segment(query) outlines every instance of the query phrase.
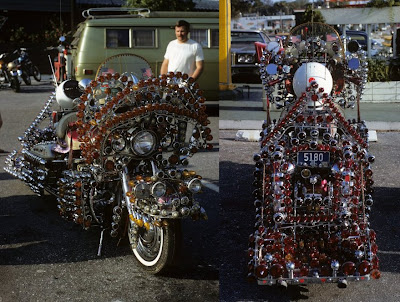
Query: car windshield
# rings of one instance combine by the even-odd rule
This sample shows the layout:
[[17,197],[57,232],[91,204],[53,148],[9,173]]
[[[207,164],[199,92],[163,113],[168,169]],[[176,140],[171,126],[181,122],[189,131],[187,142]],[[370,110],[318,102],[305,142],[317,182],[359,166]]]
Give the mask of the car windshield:
[[356,40],[359,44],[364,45],[366,45],[366,37],[362,35],[352,34],[347,35],[352,39],[350,40]]
[[259,33],[255,32],[231,32],[231,43],[235,43],[252,42],[264,42],[264,41]]

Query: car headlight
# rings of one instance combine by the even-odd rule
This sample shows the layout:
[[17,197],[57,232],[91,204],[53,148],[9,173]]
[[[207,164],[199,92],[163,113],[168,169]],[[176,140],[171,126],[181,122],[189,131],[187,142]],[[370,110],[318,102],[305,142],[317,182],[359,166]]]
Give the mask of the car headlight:
[[149,198],[150,194],[150,187],[148,184],[144,183],[140,183],[136,185],[134,189],[134,194],[137,199],[145,199]]
[[254,55],[246,54],[244,55],[238,55],[238,63],[254,63],[255,61]]
[[198,178],[194,178],[188,182],[188,188],[191,192],[196,193],[200,192],[202,188],[202,184],[200,180]]
[[152,153],[156,147],[157,142],[156,135],[154,132],[147,130],[142,130],[137,133],[132,137],[131,142],[131,148],[133,152],[137,155],[142,156],[146,156]]
[[152,187],[151,192],[154,197],[160,197],[164,195],[165,195],[166,191],[166,185],[164,183],[160,182],[156,182]]

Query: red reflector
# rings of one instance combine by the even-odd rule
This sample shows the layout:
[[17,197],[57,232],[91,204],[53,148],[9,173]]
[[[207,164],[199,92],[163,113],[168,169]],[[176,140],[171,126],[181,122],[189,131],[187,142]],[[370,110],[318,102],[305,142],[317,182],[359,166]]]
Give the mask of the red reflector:
[[263,284],[266,284],[268,282],[265,280],[263,280]]
[[326,280],[325,278],[324,278],[322,278],[320,279],[323,284]]
[[53,111],[52,114],[52,119],[53,123],[54,123],[58,122],[57,117],[57,111]]
[[346,175],[345,177],[345,181],[348,182],[350,181],[350,175]]
[[85,75],[93,75],[93,70],[88,70],[84,69],[83,71]]
[[299,279],[300,284],[301,283],[304,283],[305,280],[303,279]]

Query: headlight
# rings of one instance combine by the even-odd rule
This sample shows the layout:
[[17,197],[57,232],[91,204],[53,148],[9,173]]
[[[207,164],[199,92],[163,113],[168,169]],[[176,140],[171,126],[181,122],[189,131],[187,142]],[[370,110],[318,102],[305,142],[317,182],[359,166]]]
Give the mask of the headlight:
[[164,195],[165,195],[166,191],[166,185],[164,183],[160,182],[157,182],[152,186],[151,193],[154,197],[160,197]]
[[160,143],[162,148],[166,148],[169,147],[172,143],[172,137],[169,135],[165,135],[167,136],[164,136]]
[[10,71],[16,68],[16,64],[13,62],[9,62],[7,66],[8,70]]
[[134,194],[137,199],[145,199],[149,198],[150,194],[150,188],[148,184],[144,183],[139,183],[141,184],[136,185],[134,189]]
[[244,55],[238,55],[238,63],[254,63],[255,59],[254,60],[254,55],[251,55],[248,54]]
[[137,133],[132,137],[131,142],[131,147],[133,152],[137,155],[142,156],[146,156],[153,152],[156,146],[157,141],[155,133],[151,131],[146,130],[142,130]]
[[188,184],[188,188],[191,192],[196,193],[200,192],[202,187],[202,183],[201,182],[198,178],[193,178],[195,179],[190,180]]
[[125,141],[124,137],[118,134],[115,134],[113,137],[111,142],[112,148],[115,152],[120,152],[125,149],[126,145],[126,141]]

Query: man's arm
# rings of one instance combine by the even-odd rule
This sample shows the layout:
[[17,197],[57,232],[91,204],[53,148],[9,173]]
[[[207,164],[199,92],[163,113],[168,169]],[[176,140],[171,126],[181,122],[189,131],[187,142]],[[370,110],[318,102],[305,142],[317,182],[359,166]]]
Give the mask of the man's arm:
[[160,75],[163,74],[167,74],[168,70],[168,69],[169,60],[168,59],[164,59],[164,60],[161,66]]
[[196,80],[198,80],[198,79],[202,73],[204,69],[204,61],[202,60],[200,61],[196,61],[196,68],[193,74],[192,73],[192,77]]

